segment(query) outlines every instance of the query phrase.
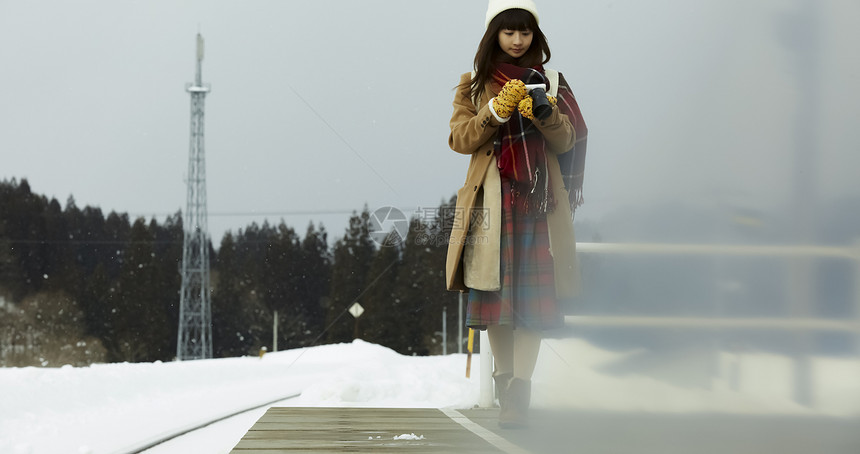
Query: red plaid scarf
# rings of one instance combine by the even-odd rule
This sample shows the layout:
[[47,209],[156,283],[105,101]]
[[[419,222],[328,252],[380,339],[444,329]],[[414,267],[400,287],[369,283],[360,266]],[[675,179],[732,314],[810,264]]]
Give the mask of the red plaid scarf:
[[[515,208],[519,214],[534,215],[553,211],[556,203],[550,184],[547,163],[546,143],[542,134],[530,121],[515,112],[509,121],[501,126],[495,142],[495,153],[501,177],[512,180],[512,191]],[[577,133],[577,145],[574,149],[559,156],[565,186],[570,192],[571,210],[582,203],[582,188],[586,129],[572,92],[560,77],[558,93],[558,108],[569,117]],[[499,63],[493,76],[494,90],[496,94],[508,80],[519,79],[528,84],[544,83],[549,89],[549,84],[543,73],[543,67],[525,68],[506,63]],[[582,141],[581,151],[579,145]]]
[[559,74],[559,85],[557,95],[558,105],[562,113],[566,114],[575,130],[576,138],[574,146],[571,150],[557,155],[565,188],[569,191],[569,201],[572,214],[576,208],[584,203],[584,199],[582,195],[588,130],[571,88],[561,74]]

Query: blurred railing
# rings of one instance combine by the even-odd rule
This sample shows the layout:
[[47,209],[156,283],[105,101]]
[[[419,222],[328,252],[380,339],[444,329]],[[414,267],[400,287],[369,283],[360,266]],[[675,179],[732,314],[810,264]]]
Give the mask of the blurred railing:
[[[730,329],[770,330],[807,332],[820,331],[855,333],[855,353],[860,359],[860,239],[851,246],[843,247],[804,245],[737,245],[626,243],[577,243],[577,254],[623,255],[696,256],[714,257],[727,256],[788,258],[799,262],[812,259],[833,258],[850,260],[853,264],[854,287],[853,292],[854,318],[849,320],[825,318],[813,318],[801,316],[738,318],[725,317],[623,316],[565,316],[566,326],[615,327],[646,327],[682,329]],[[814,406],[812,395],[813,383],[809,372],[810,352],[805,348],[796,354],[794,372],[795,400],[804,405]],[[485,331],[481,336],[481,406],[493,406],[491,353],[482,351],[489,345]],[[802,282],[789,282],[789,285],[810,285]],[[805,301],[801,304],[810,305],[811,301]]]

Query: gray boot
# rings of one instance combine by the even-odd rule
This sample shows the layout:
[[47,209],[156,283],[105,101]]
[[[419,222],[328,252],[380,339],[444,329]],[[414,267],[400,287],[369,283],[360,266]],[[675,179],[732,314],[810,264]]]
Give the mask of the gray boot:
[[507,391],[510,380],[514,377],[512,373],[495,374],[494,372],[493,377],[495,383],[495,387],[500,407],[503,411],[508,407]]
[[505,393],[506,397],[507,405],[502,407],[499,416],[499,424],[502,428],[511,429],[528,427],[527,414],[530,403],[531,386],[531,382],[517,378],[512,378],[509,383]]

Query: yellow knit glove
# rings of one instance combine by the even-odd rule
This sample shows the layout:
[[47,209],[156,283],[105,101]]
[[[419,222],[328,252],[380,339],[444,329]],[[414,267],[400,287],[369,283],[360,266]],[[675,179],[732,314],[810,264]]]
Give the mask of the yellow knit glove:
[[493,103],[493,107],[497,115],[502,118],[509,118],[517,108],[521,100],[528,97],[528,91],[523,82],[517,79],[511,79],[502,88],[499,93],[494,99]]
[[[533,121],[535,118],[533,114],[533,100],[530,95],[519,101],[518,110],[523,117]],[[547,98],[550,104],[554,107],[557,105],[557,99],[551,95],[547,95]]]

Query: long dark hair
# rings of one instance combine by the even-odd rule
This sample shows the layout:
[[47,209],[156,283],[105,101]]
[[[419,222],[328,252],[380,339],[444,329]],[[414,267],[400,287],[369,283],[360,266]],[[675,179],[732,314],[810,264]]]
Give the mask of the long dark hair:
[[[506,61],[522,67],[531,67],[546,63],[550,60],[551,54],[546,38],[540,29],[534,16],[528,11],[521,9],[508,9],[499,14],[490,22],[484,35],[480,42],[474,61],[475,76],[472,81],[464,84],[470,86],[473,99],[479,100],[483,93],[485,85],[490,79],[498,62]],[[515,60],[504,52],[498,44],[498,34],[504,29],[522,31],[530,31],[534,34],[532,42],[526,53],[518,59]]]

